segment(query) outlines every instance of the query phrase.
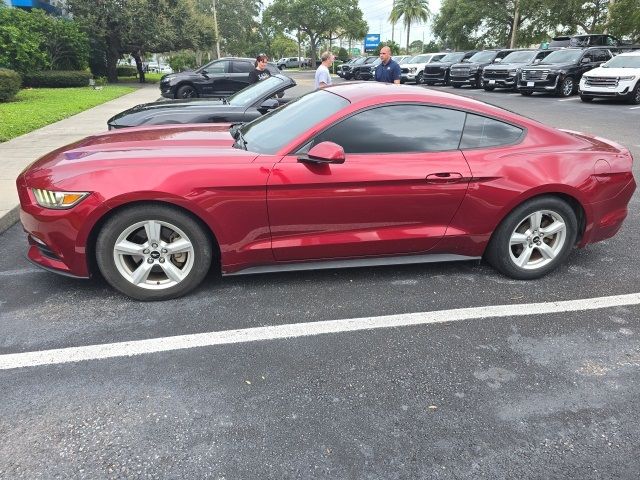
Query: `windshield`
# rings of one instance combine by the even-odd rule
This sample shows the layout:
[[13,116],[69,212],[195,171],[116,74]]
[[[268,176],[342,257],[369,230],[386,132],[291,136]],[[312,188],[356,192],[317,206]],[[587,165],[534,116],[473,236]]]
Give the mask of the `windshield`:
[[640,55],[628,56],[618,56],[613,58],[603,65],[604,68],[640,68]]
[[542,63],[549,64],[558,64],[562,63],[573,62],[577,60],[580,56],[582,54],[582,50],[559,50],[551,53],[544,59]]
[[416,64],[419,63],[428,63],[431,57],[431,55],[419,55],[415,57],[408,63]]
[[308,129],[324,120],[350,104],[344,98],[324,90],[317,90],[292,101],[281,107],[241,127],[241,131],[246,149],[253,152],[268,154],[273,154],[291,142]]
[[264,80],[250,85],[236,93],[228,99],[229,104],[236,106],[249,106],[265,95],[269,92],[283,86],[285,82],[280,78],[272,76]]
[[364,63],[366,61],[366,57],[361,57],[357,59],[353,62],[356,66],[357,65]]
[[464,52],[461,52],[457,53],[450,53],[444,56],[440,61],[446,63],[457,63],[461,61],[464,58],[465,54]]
[[503,59],[501,63],[529,63],[534,59],[537,52],[533,51],[516,51],[518,52],[513,52],[509,54]]
[[473,63],[481,63],[492,62],[497,55],[497,52],[493,51],[482,51],[484,52],[479,52],[475,54],[466,61]]

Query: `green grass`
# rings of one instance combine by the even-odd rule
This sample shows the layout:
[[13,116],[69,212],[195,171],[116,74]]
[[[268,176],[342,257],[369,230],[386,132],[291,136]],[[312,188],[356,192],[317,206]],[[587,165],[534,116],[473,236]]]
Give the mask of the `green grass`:
[[0,142],[3,142],[63,119],[136,90],[132,87],[109,85],[100,90],[94,90],[88,87],[70,88],[48,88],[26,89],[21,90],[13,101],[5,103],[0,103]]
[[[166,74],[158,73],[145,73],[145,83],[155,84],[160,82],[161,77]],[[136,75],[131,77],[118,77],[118,81],[121,83],[135,83],[139,81]]]

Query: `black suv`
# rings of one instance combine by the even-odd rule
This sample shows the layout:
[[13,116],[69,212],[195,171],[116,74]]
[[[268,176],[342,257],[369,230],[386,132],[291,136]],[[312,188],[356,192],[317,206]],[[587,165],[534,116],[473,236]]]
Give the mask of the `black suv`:
[[555,49],[548,49],[546,50],[517,50],[510,53],[499,63],[487,66],[483,69],[482,80],[483,88],[487,91],[491,91],[497,88],[501,88],[516,89],[519,75],[522,68],[530,65],[534,65],[540,62]]
[[[255,67],[255,59],[245,58],[227,57],[215,60],[193,71],[188,71],[166,75],[162,77],[160,84],[161,96],[168,98],[221,97],[227,97],[249,85],[249,74]],[[281,74],[274,64],[268,64],[266,68],[272,75]]]
[[432,85],[439,83],[445,85],[449,84],[450,68],[452,65],[460,62],[473,56],[478,51],[474,50],[473,51],[463,52],[451,52],[444,56],[440,61],[427,64],[425,67],[423,77],[423,84]]
[[455,88],[459,88],[464,85],[469,85],[473,88],[477,88],[482,87],[482,74],[483,68],[495,62],[498,63],[514,50],[503,49],[501,50],[486,50],[475,53],[474,55],[464,60],[460,63],[453,64],[450,68],[450,84]]
[[567,48],[558,50],[551,53],[541,62],[534,66],[523,67],[517,87],[521,94],[527,96],[535,92],[554,93],[561,96],[567,97],[576,92],[581,78],[584,73],[604,63],[613,57],[608,48],[596,47],[582,49],[578,48]]
[[371,75],[371,70],[370,68],[373,64],[378,58],[377,56],[367,56],[363,62],[354,64],[351,68],[350,72],[350,78],[353,78],[355,80],[359,80],[368,79]]
[[359,60],[360,57],[356,58],[353,58],[342,64],[337,68],[337,72],[336,72],[341,78],[345,78],[345,73],[349,71],[351,67],[355,62]]

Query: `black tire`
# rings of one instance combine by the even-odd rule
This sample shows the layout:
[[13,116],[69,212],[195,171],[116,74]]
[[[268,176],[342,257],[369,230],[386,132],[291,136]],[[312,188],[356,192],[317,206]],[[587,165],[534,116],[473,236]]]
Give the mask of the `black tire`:
[[532,91],[522,90],[520,92],[521,95],[526,96],[530,96],[534,93]]
[[575,83],[572,77],[568,76],[563,78],[558,87],[557,94],[562,97],[567,97],[571,96],[574,92],[575,88]]
[[444,86],[449,86],[450,84],[450,76],[448,72],[445,75],[443,83]]
[[197,90],[192,86],[190,85],[183,85],[177,89],[175,98],[178,99],[192,98],[196,98],[199,97]]
[[436,83],[428,81],[425,81],[422,83],[428,86],[432,86]]
[[593,101],[593,97],[590,97],[581,95],[580,98],[582,102],[584,102],[588,103]]
[[462,85],[454,83],[452,84],[453,88],[454,88],[458,89],[462,87]]
[[635,86],[634,88],[629,95],[628,99],[628,103],[636,105],[640,104],[640,81],[638,81]]
[[[528,280],[542,277],[558,267],[568,256],[576,241],[578,230],[577,216],[570,205],[560,198],[549,196],[544,196],[529,200],[514,209],[500,224],[494,232],[485,253],[485,259],[498,271],[509,277],[520,280]],[[548,227],[556,221],[563,229],[548,235],[536,228],[533,219],[543,228]],[[527,263],[523,266],[517,265],[517,259]],[[541,253],[550,252],[547,258]],[[514,239],[523,241],[514,243]],[[539,217],[533,215],[539,213]]]
[[359,72],[355,73],[355,74],[353,78],[357,81],[361,80],[361,76]]
[[278,69],[282,71],[283,70],[286,68],[285,65],[280,65],[279,64]]
[[[113,287],[128,296],[141,301],[165,300],[180,297],[197,287],[205,277],[211,265],[213,253],[212,243],[207,234],[196,220],[178,208],[162,205],[139,205],[120,210],[104,224],[98,235],[96,245],[96,258],[99,269],[106,281]],[[116,250],[115,245],[126,241],[129,247],[135,246],[135,255],[129,250]],[[175,253],[170,253],[171,243],[180,241],[183,249]],[[152,241],[157,234],[157,241]],[[155,232],[150,236],[147,232]]]
[[496,87],[488,86],[484,85],[483,88],[484,90],[489,92],[494,90],[495,88]]
[[419,85],[424,83],[423,80],[423,72],[420,72],[416,75],[415,80],[416,85]]

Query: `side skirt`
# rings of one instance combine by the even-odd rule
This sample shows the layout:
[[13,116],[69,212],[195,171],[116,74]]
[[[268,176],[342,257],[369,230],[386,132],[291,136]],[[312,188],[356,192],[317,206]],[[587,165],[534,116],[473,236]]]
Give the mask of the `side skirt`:
[[412,255],[376,258],[366,258],[316,261],[289,263],[279,263],[279,264],[250,267],[239,271],[227,274],[223,274],[223,276],[232,276],[253,274],[283,272],[311,270],[350,268],[378,266],[401,265],[427,263],[480,260],[483,257],[476,257],[448,254],[422,254],[420,255]]

